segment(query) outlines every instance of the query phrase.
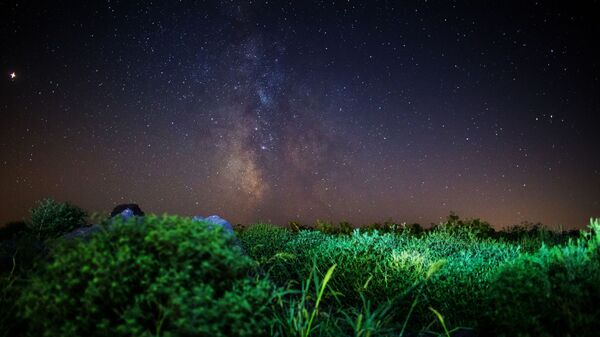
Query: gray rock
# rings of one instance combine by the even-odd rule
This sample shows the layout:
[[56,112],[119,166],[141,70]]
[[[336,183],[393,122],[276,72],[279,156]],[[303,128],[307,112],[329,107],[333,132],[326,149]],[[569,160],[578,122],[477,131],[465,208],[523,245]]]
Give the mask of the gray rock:
[[133,215],[140,216],[144,216],[145,214],[141,209],[138,204],[132,203],[128,203],[130,204],[121,204],[114,207],[111,213],[110,217],[112,218],[116,216],[120,215],[127,209],[131,210],[133,213]]
[[130,218],[135,216],[134,211],[128,208],[127,208],[124,210],[119,214],[123,220],[128,220]]
[[211,215],[211,216],[204,218],[200,216],[194,216],[192,219],[195,221],[201,221],[209,223],[209,225],[217,225],[222,227],[224,231],[229,233],[235,236],[235,233],[231,224],[226,220],[217,215]]
[[74,239],[86,239],[90,237],[93,233],[103,230],[101,226],[100,226],[96,224],[92,225],[78,228],[70,232],[63,235],[62,238],[67,240]]
[[233,236],[233,245],[239,249],[241,253],[245,255],[245,251],[237,237],[231,224],[226,220],[217,215],[212,215],[205,218],[201,216],[195,216],[191,219],[194,221],[200,221],[208,223],[210,229],[213,226],[220,226],[223,230],[223,232],[227,233]]
[[131,209],[127,208],[122,211],[122,212],[111,217],[111,225],[116,220],[122,220],[122,222],[125,222],[131,218],[137,219],[136,220],[137,224],[138,223],[143,220],[143,216],[140,216],[136,215],[135,211]]

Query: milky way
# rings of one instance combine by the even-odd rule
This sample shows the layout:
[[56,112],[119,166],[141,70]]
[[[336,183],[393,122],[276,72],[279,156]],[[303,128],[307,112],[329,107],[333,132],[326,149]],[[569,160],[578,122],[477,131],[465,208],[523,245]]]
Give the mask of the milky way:
[[91,211],[108,211],[117,203],[138,202],[146,212],[206,215],[215,213],[234,222],[270,221],[283,224],[290,220],[312,223],[317,219],[361,223],[391,220],[426,224],[439,221],[452,211],[466,217],[480,217],[498,227],[530,221],[581,228],[590,216],[600,216],[600,162],[597,126],[600,120],[599,51],[594,47],[599,31],[595,10],[567,5],[557,6],[525,1],[493,4],[370,1],[366,2],[190,2],[138,3],[108,1],[84,3],[36,4],[2,4],[2,70],[6,76],[0,84],[0,222],[23,218],[36,199],[48,196],[78,204]]

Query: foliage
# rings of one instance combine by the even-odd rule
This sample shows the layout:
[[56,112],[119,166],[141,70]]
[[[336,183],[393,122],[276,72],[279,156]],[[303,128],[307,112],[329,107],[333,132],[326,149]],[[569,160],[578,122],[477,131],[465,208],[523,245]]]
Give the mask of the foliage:
[[317,220],[315,224],[315,229],[323,233],[328,234],[337,234],[338,230],[332,223],[327,221]]
[[84,225],[87,213],[80,208],[67,203],[60,203],[52,199],[45,199],[38,202],[37,207],[30,210],[31,218],[29,225],[29,229],[35,237],[41,240],[53,239]]
[[494,236],[495,231],[488,222],[477,219],[479,218],[462,220],[458,215],[451,211],[445,222],[438,224],[433,227],[433,230],[439,231],[443,231],[457,235],[465,235],[474,238],[489,238]]
[[250,257],[260,262],[264,262],[270,259],[276,254],[281,251],[284,246],[292,238],[292,233],[287,229],[269,224],[259,223],[248,227],[238,233],[238,237],[243,247]]
[[550,247],[543,246],[535,253],[525,254],[502,269],[492,284],[489,294],[488,303],[493,308],[483,319],[482,329],[488,334],[504,336],[596,336],[600,328],[600,308],[598,304],[600,300],[600,219],[591,221],[590,232],[583,234],[581,238],[566,245]]
[[304,225],[303,225],[296,221],[289,221],[288,223],[288,227],[290,231],[294,233],[298,233],[301,230],[306,230],[310,229],[310,228]]
[[339,232],[339,234],[346,235],[350,235],[353,231],[353,226],[350,222],[346,221],[341,221],[338,226]]
[[[600,298],[600,220],[593,221],[589,231],[572,240],[573,232],[554,232],[538,224],[526,224],[495,232],[487,222],[476,219],[463,220],[453,213],[444,222],[426,230],[417,224],[396,224],[390,220],[355,229],[348,221],[335,226],[331,223],[318,221],[312,230],[292,221],[289,229],[261,223],[238,230],[239,242],[219,227],[212,229],[205,223],[169,216],[105,220],[101,230],[85,241],[56,238],[57,234],[30,232],[36,226],[14,226],[4,232],[6,239],[0,242],[0,256],[6,267],[0,281],[0,337],[18,334],[28,326],[30,335],[63,336],[93,335],[190,336],[194,335],[227,336],[412,336],[419,335],[454,336],[464,326],[476,329],[479,335],[516,336],[592,336],[600,330],[598,302]],[[49,201],[47,209],[55,210],[58,203]],[[44,223],[63,223],[48,216]],[[57,218],[68,219],[63,213],[53,211]]]
[[[482,310],[480,304],[484,299],[495,275],[501,266],[517,258],[520,254],[520,248],[516,246],[487,240],[478,240],[472,241],[446,233],[434,232],[422,238],[424,244],[429,245],[433,256],[446,259],[445,266],[431,278],[424,291],[428,300],[427,304],[444,313],[446,321],[452,324],[474,326]],[[426,314],[425,305],[420,308],[419,314]]]
[[[490,279],[500,264],[519,256],[518,247],[500,243],[479,241],[452,235],[446,232],[431,232],[421,237],[416,237],[407,233],[399,235],[391,233],[381,234],[377,231],[363,232],[357,229],[349,236],[337,236],[327,235],[317,231],[300,231],[284,248],[283,253],[293,256],[297,273],[290,273],[287,279],[300,284],[310,273],[314,263],[319,270],[325,270],[329,264],[336,264],[338,268],[330,283],[332,288],[345,295],[339,298],[342,306],[353,307],[363,305],[361,295],[368,299],[371,305],[378,307],[384,306],[390,301],[394,302],[393,311],[397,318],[407,316],[409,308],[416,295],[406,291],[416,284],[424,281],[430,267],[442,259],[447,261],[447,265],[428,281],[424,291],[425,297],[415,309],[420,317],[430,318],[428,304],[440,310],[453,310],[448,316],[447,321],[451,323],[473,322],[470,318],[477,314],[480,307],[477,303],[481,301]],[[426,323],[418,317],[413,324]]]
[[254,267],[253,261],[233,246],[233,238],[219,228],[211,229],[204,223],[194,222],[190,219],[171,216],[146,216],[143,221],[130,220],[117,220],[87,241],[70,241],[57,245],[51,253],[49,262],[31,281],[19,300],[19,316],[28,322],[32,336],[97,336],[101,335],[126,336],[186,336],[197,335],[226,336],[230,335],[257,336],[266,332],[269,322],[267,308],[273,288],[268,281],[250,279],[248,275]]
[[6,337],[16,335],[18,328],[16,316],[16,307],[15,303],[18,297],[19,292],[17,289],[18,285],[17,282],[17,278],[12,275],[0,275],[0,337]]
[[2,227],[0,227],[0,241],[13,240],[28,233],[29,229],[25,221],[19,221],[17,222],[12,222],[8,223]]
[[400,228],[400,232],[406,232],[413,235],[417,235],[417,236],[423,233],[424,231],[423,227],[420,224],[416,223],[409,224],[403,223]]
[[[316,317],[319,311],[319,306],[324,296],[327,285],[332,276],[336,266],[334,265],[329,268],[322,281],[314,267],[306,281],[302,283],[301,290],[296,292],[288,292],[292,294],[296,293],[300,294],[299,298],[292,297],[290,300],[286,301],[280,296],[278,303],[280,315],[277,315],[274,321],[274,329],[279,335],[288,336],[293,336],[308,337],[313,330]],[[311,285],[314,285],[314,290],[311,290]]]
[[246,253],[253,259],[258,262],[264,272],[267,272],[272,280],[279,284],[285,284],[294,270],[296,262],[295,256],[288,254],[282,253],[284,245],[292,238],[293,234],[290,230],[272,225],[259,223],[252,225],[238,233],[239,240]]
[[33,268],[35,264],[46,251],[46,247],[34,237],[25,233],[10,240],[5,240],[0,242],[0,275],[6,275],[7,273],[16,274],[22,274],[27,272]]
[[576,239],[579,235],[579,231],[574,230],[570,231],[554,231],[547,228],[543,225],[539,223],[522,222],[524,223],[506,228],[503,231],[497,232],[496,237],[500,240],[517,244],[526,252],[534,253],[544,245],[549,246],[564,245],[571,239]]

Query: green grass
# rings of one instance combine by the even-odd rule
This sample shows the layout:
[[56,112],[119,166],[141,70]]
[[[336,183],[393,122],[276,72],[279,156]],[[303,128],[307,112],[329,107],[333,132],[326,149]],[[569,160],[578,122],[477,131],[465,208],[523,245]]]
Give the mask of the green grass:
[[147,216],[145,221],[104,222],[104,230],[85,240],[43,242],[45,249],[31,249],[32,241],[18,236],[0,242],[0,252],[16,257],[0,278],[0,335],[51,335],[74,336],[82,333],[93,336],[137,334],[141,336],[234,335],[257,336],[416,336],[420,333],[429,336],[453,336],[459,331],[476,336],[595,336],[600,327],[600,220],[593,220],[587,230],[575,237],[573,233],[555,232],[538,227],[496,232],[481,220],[462,221],[452,214],[446,223],[427,230],[407,230],[405,226],[393,224],[373,225],[364,230],[321,223],[317,231],[292,225],[290,229],[267,224],[256,224],[237,232],[241,250],[232,237],[186,218]]
[[[354,230],[351,235],[334,235],[315,230],[303,230],[283,236],[286,240],[278,241],[278,250],[270,252],[268,256],[253,256],[279,286],[304,289],[305,279],[313,277],[315,270],[326,270],[333,265],[337,267],[328,282],[331,294],[325,304],[323,321],[319,327],[318,336],[353,335],[401,335],[408,331],[434,331],[441,335],[451,335],[459,329],[471,329],[482,335],[531,336],[567,336],[570,331],[576,331],[578,336],[593,336],[599,327],[600,311],[593,309],[600,299],[600,278],[598,234],[600,227],[597,220],[592,222],[588,232],[578,239],[569,240],[573,233],[563,234],[547,231],[541,235],[526,233],[522,236],[509,238],[501,232],[483,237],[466,226],[458,229],[445,225],[418,235],[405,232],[392,232],[382,233],[376,230]],[[244,240],[245,249],[252,250],[252,241]],[[555,329],[554,324],[563,324],[564,329]],[[548,303],[553,303],[554,308],[547,308]]]

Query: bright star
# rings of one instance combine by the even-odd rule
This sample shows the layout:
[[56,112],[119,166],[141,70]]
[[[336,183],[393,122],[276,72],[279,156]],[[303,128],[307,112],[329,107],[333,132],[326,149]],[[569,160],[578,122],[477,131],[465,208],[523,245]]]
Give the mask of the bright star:
[[15,79],[16,78],[16,74],[17,73],[13,72],[11,73],[10,74],[10,79]]

